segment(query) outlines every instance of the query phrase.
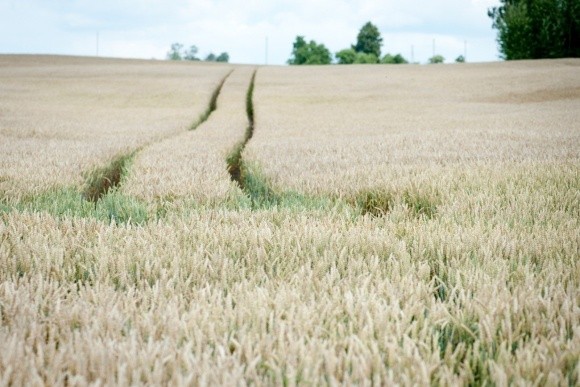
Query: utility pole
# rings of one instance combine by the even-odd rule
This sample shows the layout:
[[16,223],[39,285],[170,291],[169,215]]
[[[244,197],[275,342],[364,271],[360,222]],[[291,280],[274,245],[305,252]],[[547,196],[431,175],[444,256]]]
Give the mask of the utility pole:
[[266,36],[265,41],[265,63],[267,66],[268,62],[268,36]]
[[464,59],[467,63],[467,42],[465,39],[464,44]]
[[411,64],[414,64],[415,60],[414,62],[414,45],[411,45]]
[[99,54],[99,33],[97,30],[96,37],[96,55],[98,58]]
[[433,39],[433,55],[432,55],[434,58],[436,50],[435,39]]

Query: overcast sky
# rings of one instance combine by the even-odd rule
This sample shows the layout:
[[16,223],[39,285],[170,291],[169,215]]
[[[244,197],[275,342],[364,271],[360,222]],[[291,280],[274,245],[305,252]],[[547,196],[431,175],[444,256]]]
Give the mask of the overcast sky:
[[300,35],[324,44],[333,52],[349,47],[355,41],[359,28],[368,21],[377,25],[384,39],[382,52],[399,53],[408,58],[424,64],[433,53],[433,40],[436,53],[444,56],[450,62],[463,53],[467,41],[467,59],[471,62],[499,60],[494,32],[486,9],[497,4],[497,0],[286,0],[276,1],[254,0],[0,0],[0,53],[33,53],[93,56],[97,54],[97,32],[100,56],[115,57],[164,59],[172,42],[179,42],[187,46],[196,45],[202,58],[210,52],[218,54],[225,51],[229,53],[231,62],[261,64],[266,62],[266,38],[268,50],[267,59],[268,64],[284,64],[289,58],[295,36]]

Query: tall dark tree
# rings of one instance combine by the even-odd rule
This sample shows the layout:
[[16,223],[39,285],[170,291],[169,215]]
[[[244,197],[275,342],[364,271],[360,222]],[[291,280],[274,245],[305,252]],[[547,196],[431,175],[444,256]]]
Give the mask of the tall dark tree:
[[498,40],[501,57],[505,59],[530,59],[572,57],[580,57],[580,1],[576,0],[500,0],[501,5],[488,9],[488,15],[493,21],[493,28],[498,30]]
[[377,27],[370,22],[367,22],[361,29],[358,34],[356,44],[351,47],[357,52],[360,52],[368,54],[373,54],[377,58],[381,58],[381,48],[383,40],[379,31]]
[[318,44],[313,40],[307,43],[303,36],[297,36],[295,41],[293,44],[292,57],[288,60],[288,64],[293,65],[316,64],[330,64],[332,60],[331,52],[322,44]]

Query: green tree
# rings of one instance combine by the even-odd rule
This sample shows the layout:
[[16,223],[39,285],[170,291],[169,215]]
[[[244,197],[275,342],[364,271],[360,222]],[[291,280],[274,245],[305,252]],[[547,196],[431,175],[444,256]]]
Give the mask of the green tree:
[[400,53],[395,55],[392,55],[388,53],[381,59],[381,63],[386,64],[407,64],[408,62]]
[[360,52],[368,54],[374,54],[376,58],[380,58],[381,54],[381,48],[383,40],[379,31],[378,28],[369,21],[362,27],[358,34],[356,44],[351,47],[358,53]]
[[355,50],[352,48],[347,48],[349,49],[344,49],[336,53],[335,56],[337,60],[338,64],[352,64],[355,62],[357,54]]
[[[197,57],[198,50],[197,46],[193,45],[186,51],[183,50],[183,45],[179,43],[175,43],[171,45],[170,51],[167,54],[167,59],[172,60],[182,60],[197,61],[201,60]],[[210,53],[205,59],[205,61],[229,62],[229,55],[227,52],[223,52],[218,56],[214,55],[216,54]]]
[[378,58],[373,54],[366,53],[360,52],[357,53],[354,49],[350,48],[348,49],[344,49],[336,53],[335,55],[339,64],[374,64],[378,63]]
[[360,53],[356,53],[356,55],[354,63],[357,64],[374,64],[378,63],[378,59],[376,55],[371,53],[366,53],[358,52]]
[[465,61],[466,61],[464,56],[463,55],[459,55],[455,60],[456,63],[465,63]]
[[435,64],[444,63],[445,59],[442,55],[436,55],[428,59],[430,64]]
[[501,5],[488,9],[488,15],[493,21],[493,28],[498,31],[497,39],[501,58],[509,60],[514,59],[530,59],[572,57],[580,57],[580,1],[576,0],[500,0]]
[[222,52],[221,54],[217,56],[216,61],[219,62],[225,62],[225,63],[229,62],[229,54],[226,52]]
[[197,46],[193,45],[192,45],[183,57],[183,59],[193,61],[197,61],[200,59],[198,58],[197,57],[198,50]]
[[171,46],[170,50],[167,54],[167,59],[170,60],[182,60],[182,53],[183,45],[179,43],[173,43]]
[[204,61],[211,62],[229,62],[229,54],[226,52],[222,52],[222,53],[216,56],[214,53],[209,53],[204,60]]
[[292,65],[317,64],[330,64],[332,60],[330,51],[322,44],[318,44],[313,40],[307,43],[303,36],[297,36],[295,41],[293,44],[292,57],[288,60],[288,64]]

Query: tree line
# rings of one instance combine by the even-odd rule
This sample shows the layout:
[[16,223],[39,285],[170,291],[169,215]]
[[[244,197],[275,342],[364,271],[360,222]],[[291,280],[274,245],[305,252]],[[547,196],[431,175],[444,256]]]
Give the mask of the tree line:
[[[500,0],[500,5],[488,9],[487,14],[492,20],[492,28],[497,30],[497,40],[501,58],[505,60],[575,57],[580,57],[580,0]],[[334,62],[340,64],[373,64],[377,63],[390,64],[404,64],[410,62],[399,53],[395,54],[387,53],[380,55],[383,42],[379,29],[369,21],[362,26],[356,38],[356,43],[333,54],[324,44],[320,44],[313,40],[307,41],[304,36],[297,36],[293,44],[291,56],[287,63],[291,65],[320,64],[330,64]],[[166,59],[199,61],[197,46],[191,46],[187,51],[181,43],[173,43]],[[230,57],[226,51],[218,55],[211,53],[206,56],[205,61],[228,62]],[[446,59],[439,54],[429,58],[429,63],[443,63]],[[465,62],[465,57],[459,55],[454,61]]]
[[493,20],[493,28],[497,30],[497,39],[501,58],[508,60],[517,59],[561,58],[566,57],[580,57],[580,0],[500,0],[501,5],[488,9],[488,16]]
[[[184,49],[183,44],[177,43],[173,43],[171,47],[167,54],[167,59],[177,61],[182,60],[195,61],[199,61],[202,59],[198,57],[198,50],[197,46],[193,45],[188,48],[190,49]],[[204,61],[213,62],[229,62],[229,54],[226,52],[222,52],[221,54],[217,55],[210,53],[205,57]]]
[[[378,28],[369,21],[362,26],[356,38],[356,43],[335,53],[334,58],[335,62],[339,64],[405,64],[410,62],[399,53],[395,54],[387,53],[381,56],[381,47],[383,44],[383,39]],[[333,55],[327,47],[311,39],[308,43],[303,36],[297,36],[294,42],[291,57],[287,63],[291,65],[320,64],[329,64],[333,63]],[[440,55],[435,55],[429,59],[429,63],[443,63],[446,59]],[[465,58],[460,56],[455,60],[458,62],[464,62]]]

